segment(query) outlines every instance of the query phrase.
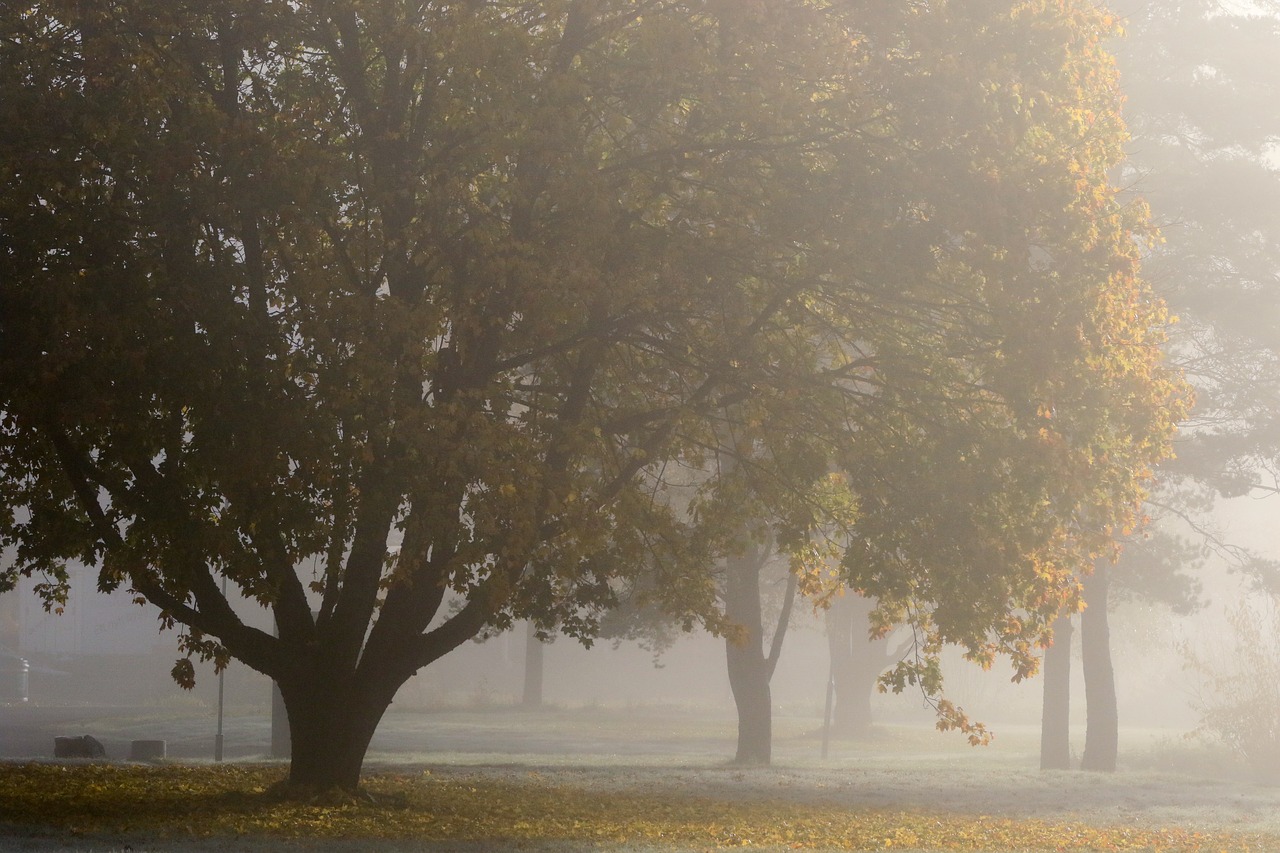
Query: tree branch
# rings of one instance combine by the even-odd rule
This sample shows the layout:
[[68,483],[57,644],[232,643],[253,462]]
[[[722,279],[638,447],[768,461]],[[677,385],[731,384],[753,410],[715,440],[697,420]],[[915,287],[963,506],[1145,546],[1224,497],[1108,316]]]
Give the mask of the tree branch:
[[766,681],[771,680],[781,653],[783,643],[789,624],[798,585],[798,579],[795,571],[789,571],[787,585],[777,626],[772,636],[770,648],[766,661]]

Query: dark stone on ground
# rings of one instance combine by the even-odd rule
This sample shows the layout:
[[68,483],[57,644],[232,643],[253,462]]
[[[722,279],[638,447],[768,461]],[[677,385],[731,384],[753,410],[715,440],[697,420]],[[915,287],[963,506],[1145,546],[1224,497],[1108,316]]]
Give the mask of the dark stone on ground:
[[102,743],[92,736],[87,734],[77,737],[54,737],[54,757],[61,758],[85,758],[94,759],[106,757],[106,751]]

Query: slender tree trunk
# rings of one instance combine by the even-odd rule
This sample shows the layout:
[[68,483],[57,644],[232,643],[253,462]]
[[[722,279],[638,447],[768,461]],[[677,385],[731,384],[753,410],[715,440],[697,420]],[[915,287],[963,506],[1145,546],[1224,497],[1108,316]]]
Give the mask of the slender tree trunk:
[[533,622],[529,622],[526,634],[524,677],[522,700],[522,706],[526,708],[540,708],[543,703],[544,664],[544,654],[545,644],[538,638],[536,628]]
[[729,680],[738,713],[738,738],[735,762],[741,764],[766,765],[771,762],[771,698],[768,659],[764,656],[760,577],[763,549],[754,549],[742,555],[730,556],[726,562],[726,616],[740,631],[726,639],[726,648]]
[[1046,651],[1043,663],[1043,693],[1040,768],[1044,770],[1068,770],[1071,766],[1071,755],[1069,726],[1070,704],[1071,644],[1073,632],[1073,624],[1070,614],[1063,613],[1056,620],[1053,627],[1053,643]]
[[1086,738],[1081,769],[1108,772],[1116,770],[1118,747],[1118,712],[1114,673],[1111,656],[1108,617],[1110,566],[1100,560],[1092,574],[1084,580],[1084,596],[1086,608],[1082,615],[1081,627],[1086,706]]

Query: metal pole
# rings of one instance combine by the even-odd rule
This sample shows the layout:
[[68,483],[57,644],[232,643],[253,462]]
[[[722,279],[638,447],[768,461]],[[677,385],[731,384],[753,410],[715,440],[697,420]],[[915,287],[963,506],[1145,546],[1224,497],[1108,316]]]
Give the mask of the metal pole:
[[834,694],[834,659],[830,666],[827,684],[821,750],[821,759],[826,761],[829,751],[829,737],[832,714]]

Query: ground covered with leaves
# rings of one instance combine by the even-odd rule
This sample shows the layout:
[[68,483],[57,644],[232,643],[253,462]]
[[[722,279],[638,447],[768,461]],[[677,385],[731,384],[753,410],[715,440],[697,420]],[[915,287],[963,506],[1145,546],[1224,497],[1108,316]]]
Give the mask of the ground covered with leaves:
[[1164,827],[1122,826],[934,810],[851,806],[820,794],[798,797],[792,792],[732,797],[732,784],[692,796],[678,786],[595,785],[593,778],[526,770],[497,774],[449,768],[370,773],[362,795],[293,799],[279,796],[280,765],[192,765],[148,766],[99,763],[11,763],[0,765],[0,835],[31,842],[85,843],[161,849],[195,842],[203,849],[267,849],[280,844],[342,850],[344,841],[386,849],[692,851],[744,848],[788,850],[1063,851],[1067,850],[1262,851],[1280,849],[1280,836]]

